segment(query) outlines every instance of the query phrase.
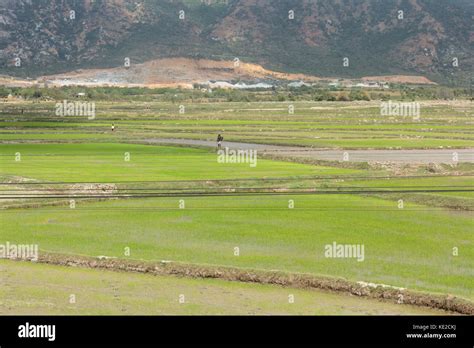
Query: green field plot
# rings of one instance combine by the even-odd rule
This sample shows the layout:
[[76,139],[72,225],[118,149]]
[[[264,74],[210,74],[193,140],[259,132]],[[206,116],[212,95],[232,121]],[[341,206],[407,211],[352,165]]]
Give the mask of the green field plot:
[[399,191],[392,194],[380,193],[374,193],[377,197],[385,199],[396,200],[401,199],[408,202],[423,204],[427,206],[451,208],[457,210],[474,211],[474,177],[470,174],[465,175],[427,176],[419,175],[400,177],[381,178],[373,177],[368,180],[352,179],[347,179],[342,182],[337,182],[337,186],[356,188],[375,191]]
[[[0,315],[130,315],[135,314],[158,315],[209,315],[244,314],[259,315],[279,314],[304,315],[344,315],[379,314],[438,315],[447,313],[439,310],[398,304],[314,290],[291,289],[275,286],[203,279],[192,279],[167,276],[156,276],[64,267],[2,260],[0,264],[0,275],[5,282],[0,289]],[[178,302],[183,294],[184,303]],[[295,301],[289,303],[290,294]]]
[[[121,141],[138,141],[146,139],[169,138],[196,139],[204,140],[215,139],[217,133],[224,133],[226,140],[254,143],[308,146],[319,148],[375,149],[382,148],[453,148],[474,147],[474,133],[470,121],[474,115],[472,108],[463,105],[439,104],[432,105],[428,102],[421,102],[420,120],[401,116],[382,116],[380,112],[380,102],[352,102],[340,103],[322,102],[265,103],[261,102],[241,103],[197,103],[182,101],[181,105],[167,102],[143,102],[125,103],[96,102],[96,119],[90,120],[85,117],[59,117],[54,115],[54,103],[49,102],[35,103],[26,102],[3,106],[2,118],[4,122],[0,122],[0,135],[7,140],[82,141],[94,142]],[[116,132],[110,133],[110,127],[113,122],[116,126]],[[295,113],[289,115],[288,108],[292,104]],[[185,113],[179,113],[179,105],[185,106]],[[21,114],[21,109],[28,110]]]
[[[11,175],[46,181],[87,181],[98,182],[102,181],[175,180],[230,179],[315,175],[349,174],[359,172],[355,170],[327,167],[320,167],[279,161],[259,160],[257,155],[256,167],[251,167],[249,163],[218,163],[218,157],[215,152],[196,149],[123,144],[1,144],[0,149],[0,175],[6,176]],[[16,153],[21,155],[21,161],[16,161]]]
[[[175,198],[155,198],[88,203],[77,203],[76,208],[58,207],[19,210],[15,209],[2,211],[2,239],[17,243],[38,243],[41,250],[51,252],[125,258],[124,248],[131,248],[130,259],[169,260],[183,262],[334,275],[356,281],[368,281],[434,292],[449,293],[472,298],[473,286],[471,280],[474,265],[472,232],[474,228],[474,221],[471,213],[452,213],[448,211],[407,204],[403,210],[397,208],[397,202],[351,195],[305,195],[301,196],[278,196]],[[325,258],[325,246],[334,243],[365,245],[365,260]],[[288,209],[289,200],[294,200],[295,208]],[[459,248],[459,256],[453,256],[453,247]],[[239,247],[240,255],[234,256],[234,247]],[[184,209],[179,209],[181,198],[185,204]]]

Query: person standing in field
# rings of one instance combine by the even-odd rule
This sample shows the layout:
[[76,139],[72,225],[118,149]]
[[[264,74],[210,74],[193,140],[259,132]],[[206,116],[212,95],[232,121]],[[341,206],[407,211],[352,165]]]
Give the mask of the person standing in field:
[[224,139],[222,135],[220,134],[218,134],[217,141],[217,146],[219,150],[221,148],[222,142]]
[[114,132],[115,126],[116,125],[112,124],[111,129],[112,132]]

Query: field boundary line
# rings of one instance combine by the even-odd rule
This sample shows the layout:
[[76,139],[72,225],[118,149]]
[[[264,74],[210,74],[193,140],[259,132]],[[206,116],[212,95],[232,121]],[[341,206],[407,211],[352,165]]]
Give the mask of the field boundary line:
[[251,283],[276,285],[293,288],[310,289],[316,289],[376,299],[389,302],[433,308],[468,315],[474,315],[474,303],[466,299],[450,295],[426,293],[382,284],[377,284],[359,281],[360,282],[351,281],[341,278],[301,273],[293,273],[275,270],[262,270],[246,269],[228,266],[187,264],[173,261],[162,261],[126,260],[114,258],[70,255],[55,253],[42,253],[39,257],[37,262],[41,263],[65,266],[149,274],[156,275],[170,275],[194,278],[210,278]]

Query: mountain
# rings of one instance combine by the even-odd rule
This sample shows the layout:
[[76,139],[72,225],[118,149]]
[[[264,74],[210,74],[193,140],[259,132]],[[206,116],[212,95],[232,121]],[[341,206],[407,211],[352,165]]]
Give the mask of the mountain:
[[[473,75],[474,67],[474,6],[471,0],[189,0],[0,0],[0,73],[23,77],[50,74],[86,68],[107,68],[123,66],[126,59],[133,65],[161,58],[178,57],[215,60],[238,60],[259,64],[268,69],[291,73],[299,73],[323,77],[327,76],[353,78],[370,75],[422,75],[438,82],[463,84]],[[459,66],[452,66],[456,58]]]

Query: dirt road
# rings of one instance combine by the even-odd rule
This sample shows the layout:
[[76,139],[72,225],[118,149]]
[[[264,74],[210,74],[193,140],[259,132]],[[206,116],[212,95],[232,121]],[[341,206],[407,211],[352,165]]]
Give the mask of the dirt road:
[[[467,162],[474,163],[474,149],[431,149],[425,150],[421,149],[411,150],[325,150],[299,147],[257,144],[248,143],[228,142],[224,141],[222,146],[232,149],[252,149],[262,153],[273,154],[303,158],[309,158],[321,160],[340,161],[345,160],[355,162],[386,162],[409,163],[454,163],[456,155],[459,162]],[[216,142],[207,140],[179,139],[146,139],[145,142],[152,144],[174,144],[194,146],[216,147]]]

